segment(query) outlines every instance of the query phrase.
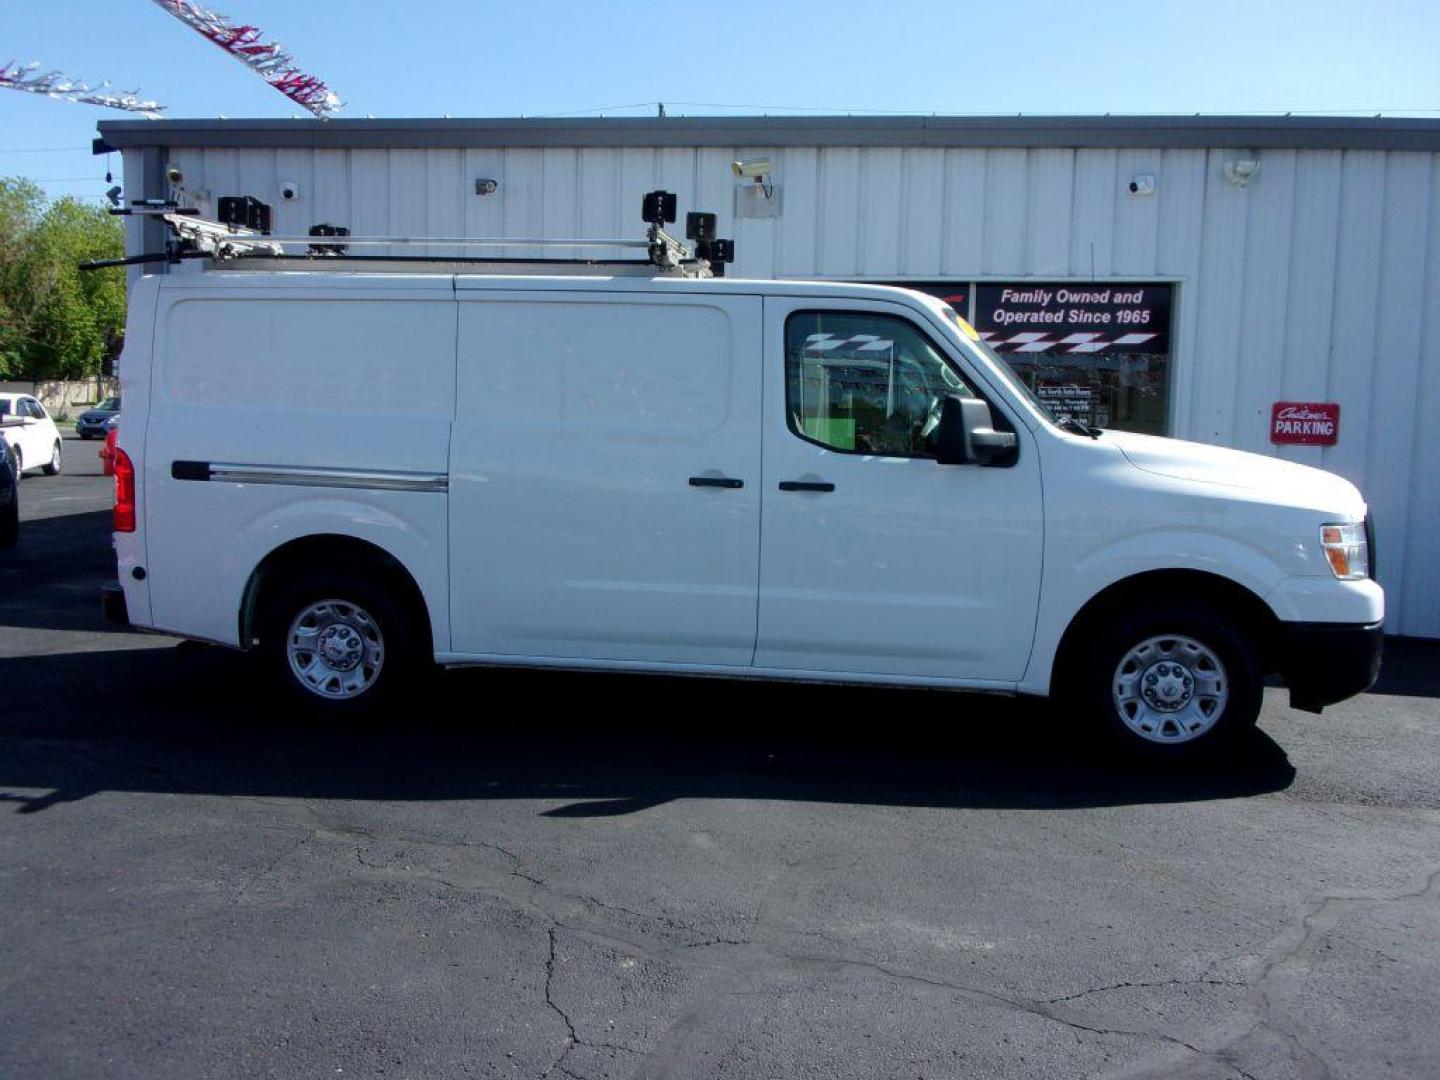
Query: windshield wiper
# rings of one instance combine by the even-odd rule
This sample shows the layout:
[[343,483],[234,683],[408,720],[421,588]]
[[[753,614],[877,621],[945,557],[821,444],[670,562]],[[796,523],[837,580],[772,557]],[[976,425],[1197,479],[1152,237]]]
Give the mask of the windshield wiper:
[[1102,429],[1088,425],[1074,416],[1067,415],[1059,418],[1055,421],[1057,426],[1068,431],[1095,439],[1101,434]]

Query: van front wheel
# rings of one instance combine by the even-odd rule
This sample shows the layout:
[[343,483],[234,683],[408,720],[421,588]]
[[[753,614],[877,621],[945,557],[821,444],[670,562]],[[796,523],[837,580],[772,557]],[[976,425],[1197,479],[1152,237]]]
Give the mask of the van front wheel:
[[1254,645],[1220,613],[1201,607],[1176,606],[1119,617],[1096,633],[1082,682],[1090,711],[1099,717],[1110,736],[1129,750],[1145,756],[1176,759],[1202,756],[1255,724],[1262,701],[1262,679]]
[[280,583],[264,605],[261,629],[261,648],[275,677],[290,694],[310,706],[338,713],[362,712],[380,704],[417,670],[414,627],[402,607],[365,575],[337,572]]

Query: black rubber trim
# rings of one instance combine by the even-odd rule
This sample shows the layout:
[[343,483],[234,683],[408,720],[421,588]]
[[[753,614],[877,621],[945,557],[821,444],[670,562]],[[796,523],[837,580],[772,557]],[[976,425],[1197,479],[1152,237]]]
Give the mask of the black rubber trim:
[[1281,672],[1289,688],[1292,707],[1313,712],[1361,693],[1370,688],[1377,679],[1383,654],[1383,623],[1362,624],[1312,623],[1285,622],[1279,624]]
[[181,460],[172,461],[171,474],[173,479],[188,481],[209,481],[211,477],[211,467],[210,462]]
[[1375,529],[1372,515],[1367,513],[1364,522],[1364,529],[1367,542],[1367,569],[1368,577],[1372,580],[1377,580],[1377,546]]
[[130,624],[125,594],[121,585],[117,581],[102,586],[101,593],[101,605],[104,616],[110,622],[125,626]]

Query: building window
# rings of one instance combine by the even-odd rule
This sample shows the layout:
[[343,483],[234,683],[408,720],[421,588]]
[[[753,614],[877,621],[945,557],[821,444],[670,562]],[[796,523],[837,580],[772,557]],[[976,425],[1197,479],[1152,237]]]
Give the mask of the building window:
[[1083,283],[901,283],[942,298],[970,321],[983,338],[1057,415],[1071,415],[1093,426],[1167,435],[1171,377],[1171,320],[1173,285],[1163,284]]

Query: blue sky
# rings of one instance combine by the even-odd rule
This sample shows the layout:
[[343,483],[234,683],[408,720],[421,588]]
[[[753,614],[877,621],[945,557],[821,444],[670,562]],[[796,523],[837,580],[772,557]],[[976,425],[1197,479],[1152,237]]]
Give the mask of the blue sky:
[[[659,100],[674,114],[882,111],[960,113],[1332,113],[1440,116],[1440,2],[1416,0],[1166,0],[929,2],[836,0],[637,3],[535,0],[509,5],[457,0],[213,0],[212,7],[267,30],[347,102],[340,116],[505,116],[608,111],[606,115],[652,115]],[[0,60],[37,61],[93,83],[104,79],[167,104],[173,117],[285,117],[300,111],[237,63],[146,0],[11,1],[0,6]],[[50,193],[96,196],[103,190],[104,163],[87,152],[97,119],[122,113],[0,90],[0,175],[23,174],[39,180]]]

